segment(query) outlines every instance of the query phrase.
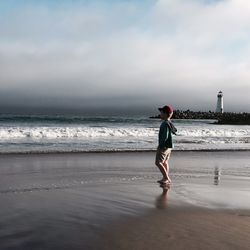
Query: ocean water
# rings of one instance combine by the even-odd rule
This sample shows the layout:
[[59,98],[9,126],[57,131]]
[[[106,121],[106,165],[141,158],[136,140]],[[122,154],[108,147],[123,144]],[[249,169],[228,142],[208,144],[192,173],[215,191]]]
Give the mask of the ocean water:
[[[65,152],[118,151],[141,151],[154,150],[157,146],[157,140],[158,132],[161,121],[157,119],[151,119],[145,116],[135,117],[116,116],[112,117],[102,116],[95,117],[79,116],[58,116],[34,115],[30,116],[0,115],[0,153],[28,153]],[[250,126],[216,125],[214,120],[173,120],[174,123],[178,130],[177,136],[174,136],[175,146],[175,150],[250,150]]]

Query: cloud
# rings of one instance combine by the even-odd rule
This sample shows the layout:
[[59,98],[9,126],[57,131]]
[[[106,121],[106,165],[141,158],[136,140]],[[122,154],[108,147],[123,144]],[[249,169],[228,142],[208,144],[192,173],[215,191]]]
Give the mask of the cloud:
[[[250,24],[250,3],[242,0],[206,1],[185,0],[160,0],[150,2],[146,8],[142,8],[143,3],[124,2],[103,4],[97,2],[87,5],[73,5],[68,8],[61,7],[51,8],[44,5],[19,7],[5,15],[0,16],[1,25],[0,30],[0,90],[17,95],[25,92],[35,96],[58,97],[102,100],[107,103],[110,98],[118,97],[125,99],[129,97],[131,103],[149,104],[159,103],[168,101],[179,107],[195,108],[198,102],[202,108],[213,109],[215,96],[218,90],[222,89],[232,98],[235,94],[239,100],[238,104],[241,109],[249,105],[248,97],[250,93],[249,52],[250,36],[248,32]],[[231,102],[232,110],[235,103]]]

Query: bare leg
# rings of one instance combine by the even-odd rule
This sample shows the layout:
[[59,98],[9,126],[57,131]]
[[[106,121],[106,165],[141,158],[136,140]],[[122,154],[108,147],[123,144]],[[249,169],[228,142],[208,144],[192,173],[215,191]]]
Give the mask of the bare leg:
[[158,162],[160,163],[156,163],[156,165],[159,169],[163,176],[164,181],[165,180],[168,180],[168,174],[163,164],[164,163]]
[[169,176],[169,166],[168,161],[165,161],[163,164],[163,166],[166,172],[166,174],[168,181],[172,182],[171,181],[171,180]]

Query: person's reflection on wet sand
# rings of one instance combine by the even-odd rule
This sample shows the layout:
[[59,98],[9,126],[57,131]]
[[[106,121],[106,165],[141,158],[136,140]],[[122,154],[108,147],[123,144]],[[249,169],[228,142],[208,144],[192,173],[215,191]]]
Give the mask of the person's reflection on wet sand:
[[168,191],[170,190],[170,186],[168,185],[164,185],[166,186],[161,185],[160,187],[162,188],[162,192],[161,195],[158,196],[156,200],[156,208],[161,209],[165,209],[167,207],[168,203]]
[[220,178],[221,174],[221,172],[220,168],[216,166],[214,170],[214,185],[219,185]]

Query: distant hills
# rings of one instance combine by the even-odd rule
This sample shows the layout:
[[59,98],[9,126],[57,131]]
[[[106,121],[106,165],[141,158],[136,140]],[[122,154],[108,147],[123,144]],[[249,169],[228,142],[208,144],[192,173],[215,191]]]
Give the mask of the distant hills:
[[[214,123],[221,124],[241,125],[250,125],[250,113],[242,113],[224,112],[223,114],[210,111],[206,112],[197,111],[199,112],[197,112],[189,110],[184,111],[180,110],[175,110],[172,119],[207,119],[216,120],[218,121]],[[155,119],[160,118],[160,116],[158,115],[156,116],[149,117]]]

